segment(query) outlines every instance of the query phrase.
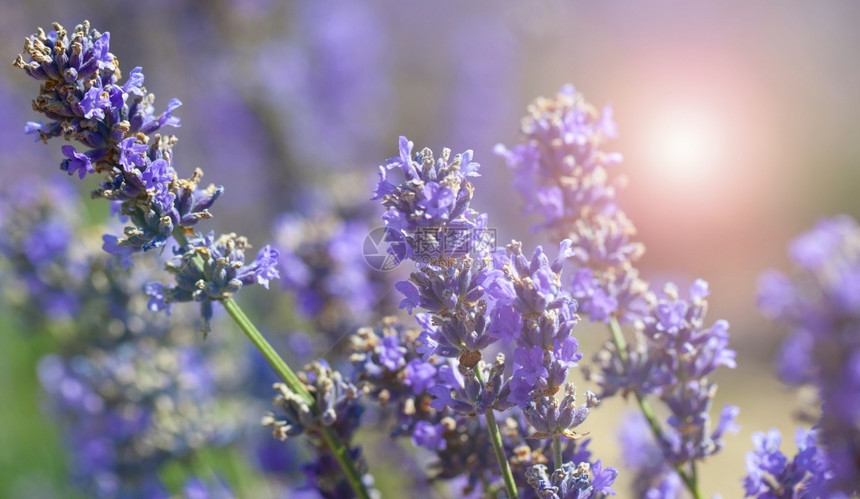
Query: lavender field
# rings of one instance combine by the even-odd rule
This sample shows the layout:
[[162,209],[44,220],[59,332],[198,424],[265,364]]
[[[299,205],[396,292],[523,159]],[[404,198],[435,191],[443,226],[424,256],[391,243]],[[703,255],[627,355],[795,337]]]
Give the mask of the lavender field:
[[457,1],[99,0],[13,2],[0,6],[0,38],[8,63],[0,67],[0,285],[0,401],[0,497],[198,498],[503,497],[539,498],[664,497],[850,498],[860,493],[860,121],[859,6],[846,2],[687,2]]

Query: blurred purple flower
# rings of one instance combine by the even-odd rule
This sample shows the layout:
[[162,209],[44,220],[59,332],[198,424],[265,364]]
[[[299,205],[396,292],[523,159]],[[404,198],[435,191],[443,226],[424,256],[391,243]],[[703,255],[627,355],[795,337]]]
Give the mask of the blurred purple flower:
[[822,407],[818,434],[834,475],[829,490],[850,493],[860,490],[860,404],[856,395],[860,390],[860,346],[856,340],[860,329],[860,303],[857,280],[860,275],[860,227],[847,215],[822,220],[810,231],[796,238],[789,246],[789,255],[796,266],[791,276],[770,270],[760,278],[759,305],[762,313],[789,326],[793,331],[784,342],[777,358],[777,370],[785,382],[793,384],[811,384],[817,388]]

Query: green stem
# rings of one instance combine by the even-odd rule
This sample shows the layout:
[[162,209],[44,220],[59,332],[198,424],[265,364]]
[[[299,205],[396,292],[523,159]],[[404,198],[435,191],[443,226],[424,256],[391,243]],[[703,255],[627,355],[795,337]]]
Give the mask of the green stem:
[[[292,370],[278,354],[232,298],[225,298],[222,302],[226,310],[240,328],[291,390],[307,400],[311,406],[315,408],[315,401],[310,393]],[[337,461],[351,487],[358,497],[365,499],[369,499],[370,495],[361,479],[361,475],[349,454],[348,449],[336,434],[330,428],[323,426],[319,431],[328,449]]]
[[[664,441],[662,430],[652,407],[646,398],[638,391],[634,391],[638,405],[650,428],[655,438],[659,443]],[[626,343],[620,325],[615,317],[611,317],[609,324],[612,340],[625,370],[628,359]],[[686,472],[681,465],[677,464],[671,463],[674,469],[695,499],[701,499],[702,496],[697,483],[695,461],[693,461],[692,475]]]
[[485,414],[489,433],[496,457],[500,467],[508,496],[511,499],[518,498],[517,489],[509,463],[505,455],[502,443],[501,435],[498,428],[493,409],[489,407]]
[[559,435],[554,435],[552,440],[552,444],[554,459],[554,469],[561,469],[563,465],[561,438]]
[[282,380],[286,383],[290,390],[302,397],[310,404],[314,404],[314,399],[295,373],[277,353],[246,315],[233,298],[228,298],[221,301],[228,313],[248,338],[260,352]]
[[321,430],[321,434],[331,453],[335,458],[345,475],[345,476],[351,487],[358,497],[362,499],[370,499],[370,495],[362,480],[361,474],[356,467],[347,447],[341,442],[337,434],[328,427],[323,426]]
[[[485,414],[488,430],[493,447],[496,459],[499,465],[505,486],[506,491],[509,499],[516,499],[518,496],[517,489],[511,468],[504,451],[501,435],[496,421],[493,408],[491,407],[486,410]],[[476,376],[482,387],[484,384],[483,373],[479,364],[475,369]]]
[[[316,409],[315,400],[305,386],[294,372],[278,354],[252,322],[234,299],[230,297],[221,300],[226,310],[243,332],[254,345],[289,388],[305,400],[312,408]],[[346,446],[337,435],[330,428],[323,426],[319,431],[328,449],[337,461],[351,487],[358,497],[362,499],[369,499],[370,495],[361,479],[361,475],[350,455]],[[182,245],[187,245],[187,239],[181,228],[177,228],[173,234],[175,239]],[[202,266],[202,261],[197,263]]]

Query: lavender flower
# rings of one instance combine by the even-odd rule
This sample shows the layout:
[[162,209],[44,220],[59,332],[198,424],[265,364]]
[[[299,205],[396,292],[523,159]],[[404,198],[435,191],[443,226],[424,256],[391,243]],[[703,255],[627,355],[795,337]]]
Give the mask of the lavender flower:
[[[278,392],[273,404],[279,409],[279,414],[271,413],[263,419],[263,424],[272,428],[273,436],[280,441],[306,432],[317,451],[316,460],[304,467],[309,481],[325,498],[351,497],[352,491],[319,431],[323,426],[331,428],[347,443],[359,425],[363,407],[358,401],[360,393],[355,386],[323,362],[316,362],[306,367],[299,377],[314,399],[314,410],[303,398],[283,384],[277,383],[273,386]],[[348,447],[351,458],[361,466],[360,473],[364,474],[363,479],[368,486],[372,486],[372,477],[366,473],[366,464],[361,457],[361,447]]]
[[384,412],[396,418],[392,436],[410,434],[414,439],[416,433],[426,432],[428,428],[418,429],[418,423],[422,421],[433,426],[438,425],[440,417],[430,403],[432,399],[429,390],[440,382],[438,371],[440,365],[438,359],[424,360],[420,352],[419,333],[416,329],[403,328],[394,317],[383,318],[379,328],[361,328],[350,337],[351,353],[349,358],[355,368],[355,383],[370,397],[380,404]]
[[[64,184],[23,181],[15,184],[14,189],[5,196],[0,204],[0,250],[10,265],[4,271],[12,275],[14,279],[4,279],[4,288],[11,302],[17,301],[33,309],[24,311],[23,315],[31,320],[47,316],[51,319],[69,319],[80,310],[81,302],[79,291],[84,287],[87,264],[85,254],[72,243],[72,229],[81,226],[76,198]],[[16,283],[20,283],[19,295],[16,299]]]
[[521,129],[525,142],[510,149],[498,144],[495,151],[505,158],[515,175],[515,185],[525,201],[527,210],[540,214],[543,221],[538,227],[547,229],[555,239],[571,239],[569,258],[578,265],[570,290],[579,303],[579,310],[588,314],[592,321],[608,322],[610,317],[616,317],[623,323],[632,323],[646,314],[649,298],[646,285],[639,278],[634,264],[644,252],[643,244],[630,240],[636,231],[633,225],[616,204],[617,186],[610,182],[607,168],[621,161],[620,154],[601,151],[607,139],[617,135],[610,107],[605,107],[602,114],[593,107],[571,86],[567,85],[560,90],[554,98],[538,98],[529,107]]
[[743,480],[746,497],[769,498],[818,497],[841,497],[827,493],[832,485],[833,473],[824,451],[817,446],[817,431],[798,429],[796,435],[797,455],[790,460],[780,450],[781,436],[778,430],[772,429],[766,433],[758,432],[753,435],[754,450],[749,452],[746,457],[746,466],[747,474]]
[[58,23],[48,35],[41,30],[26,40],[25,51],[29,56],[29,63],[20,55],[14,64],[35,79],[44,81],[40,95],[34,102],[34,109],[54,121],[37,128],[42,141],[58,136],[81,143],[86,149],[80,152],[73,146],[64,146],[62,169],[83,178],[88,173],[105,172],[108,178],[96,194],[101,197],[123,201],[123,214],[131,218],[136,227],[129,229],[119,244],[145,250],[163,245],[175,226],[189,227],[209,215],[207,209],[222,190],[211,186],[207,191],[196,192],[196,184],[202,172],[185,181],[178,180],[170,162],[175,141],[172,137],[150,136],[164,126],[179,126],[179,119],[171,115],[181,103],[174,98],[163,113],[155,116],[152,104],[155,98],[142,87],[144,77],[139,67],[132,70],[125,84],[119,84],[120,72],[114,56],[109,52],[110,33],[100,34],[86,22],[76,27],[71,35]]
[[525,408],[533,398],[552,397],[566,381],[568,368],[573,367],[582,356],[577,351],[578,343],[570,334],[576,322],[576,303],[562,287],[560,275],[563,259],[569,245],[568,240],[560,245],[560,257],[551,263],[539,246],[530,260],[523,255],[520,243],[514,242],[507,247],[508,254],[497,253],[494,257],[496,270],[493,276],[497,283],[489,288],[497,301],[496,307],[502,307],[499,316],[507,313],[505,307],[510,307],[519,318],[516,323],[522,325],[520,331],[514,331],[517,347],[514,353],[515,366],[511,384],[511,401]]
[[166,288],[159,282],[148,283],[145,291],[150,297],[149,307],[153,310],[169,310],[174,302],[181,302],[200,301],[205,333],[209,331],[212,317],[212,301],[228,298],[242,287],[256,283],[268,288],[269,280],[278,278],[277,262],[278,252],[267,245],[259,251],[253,262],[246,264],[244,252],[249,246],[246,239],[233,234],[223,235],[216,240],[212,232],[206,237],[197,237],[189,240],[186,244],[175,249],[176,260],[166,265],[167,270],[176,276],[176,287]]
[[577,466],[568,463],[563,468],[555,470],[550,476],[547,472],[547,467],[541,464],[531,467],[527,472],[528,483],[541,499],[585,499],[593,497],[601,490],[594,487],[588,463],[582,463]]
[[652,499],[669,498],[676,499],[682,496],[683,484],[679,476],[665,460],[662,450],[653,440],[649,434],[650,430],[646,421],[641,415],[629,415],[623,422],[619,433],[619,437],[626,466],[635,474],[632,481],[633,493],[636,497]]
[[462,365],[470,368],[475,366],[480,357],[479,353],[499,338],[491,334],[491,326],[487,312],[487,297],[482,286],[487,278],[487,270],[468,258],[450,267],[424,266],[412,274],[410,281],[402,281],[395,287],[405,295],[401,308],[421,307],[431,313],[415,315],[424,329],[419,339],[423,344],[421,351],[427,359],[432,354],[460,359]]
[[578,436],[572,429],[583,423],[588,415],[589,409],[597,405],[597,399],[591,391],[586,393],[587,403],[577,409],[574,385],[568,384],[563,398],[560,402],[553,398],[542,397],[530,402],[525,411],[525,418],[536,431],[531,437],[542,439],[563,435],[569,438],[577,438]]
[[[410,280],[398,283],[396,287],[405,297],[399,306],[410,310],[420,306],[430,314],[417,316],[424,329],[419,339],[422,344],[419,350],[427,361],[433,354],[457,359],[461,367],[473,373],[466,373],[465,385],[461,385],[455,376],[447,376],[448,385],[437,385],[435,395],[441,407],[449,402],[463,411],[472,411],[466,407],[500,407],[494,397],[508,392],[501,381],[490,391],[484,391],[475,369],[480,369],[481,351],[499,339],[492,334],[485,285],[488,278],[488,249],[484,244],[486,215],[479,215],[469,207],[473,189],[466,178],[477,174],[478,164],[471,162],[471,151],[451,159],[447,149],[437,161],[428,148],[413,159],[411,155],[412,143],[400,137],[400,157],[390,159],[386,167],[380,167],[380,179],[375,195],[388,210],[383,219],[389,229],[401,232],[412,247],[412,253],[420,268],[410,276]],[[396,185],[389,181],[388,168],[399,168],[406,179]],[[445,387],[452,391],[465,390],[462,397],[453,399]]]
[[[465,477],[465,485],[456,493],[467,494],[482,491],[486,494],[497,494],[502,487],[498,464],[494,461],[486,427],[477,418],[461,416],[443,418],[441,422],[445,447],[436,451],[437,460],[432,465],[433,479],[447,479],[454,483],[456,477]],[[547,456],[551,455],[550,440],[536,440],[530,437],[528,425],[520,412],[515,408],[509,417],[500,422],[501,437],[505,453],[509,458],[517,486],[521,490],[520,497],[528,499],[539,496],[529,487],[527,470],[534,465],[547,464]],[[568,467],[584,466],[591,469],[592,486],[595,491],[602,494],[615,494],[611,487],[617,475],[615,468],[603,467],[600,460],[594,460],[588,448],[588,440],[562,438],[562,456]]]
[[[420,346],[418,330],[401,327],[394,318],[385,318],[379,328],[361,328],[350,338],[353,352],[350,358],[356,368],[356,381],[366,395],[381,405],[383,416],[395,419],[391,437],[408,437],[414,444],[435,452],[437,460],[431,465],[431,480],[444,479],[448,480],[467,475],[467,490],[473,490],[476,484],[486,480],[494,481],[498,479],[498,466],[492,458],[491,445],[486,434],[486,429],[470,416],[456,413],[434,399],[433,392],[444,393],[444,397],[451,398],[451,384],[456,384],[460,390],[456,392],[461,398],[469,400],[462,385],[462,377],[451,371],[450,366],[435,356],[425,361],[419,350]],[[474,412],[468,402],[461,402],[464,412]]]
[[660,444],[666,458],[671,463],[680,463],[703,459],[719,451],[723,445],[722,438],[725,432],[733,430],[738,411],[736,407],[728,405],[722,409],[717,426],[711,433],[709,411],[717,386],[706,378],[720,366],[735,367],[735,352],[728,348],[728,323],[721,320],[709,328],[704,328],[704,317],[707,310],[707,283],[699,279],[690,287],[690,301],[679,298],[678,290],[672,285],[666,285],[664,298],[659,299],[642,325],[641,332],[644,343],[627,351],[627,362],[619,361],[619,356],[611,351],[595,357],[601,372],[589,373],[603,388],[603,397],[619,392],[643,395],[656,393],[673,414],[667,420],[668,430]]
[[[434,158],[433,152],[426,148],[412,157],[413,143],[404,137],[399,138],[400,154],[379,167],[379,179],[373,200],[380,200],[387,211],[383,218],[387,228],[402,232],[411,246],[414,260],[427,261],[462,256],[481,246],[486,217],[470,209],[473,190],[468,178],[478,175],[479,164],[472,161],[472,150],[452,157],[450,150],[444,149],[439,158]],[[390,170],[401,172],[403,180],[396,180]]]
[[195,237],[186,243],[187,235],[200,220],[212,217],[208,210],[224,190],[220,187],[197,188],[203,172],[197,168],[189,179],[180,179],[172,165],[175,137],[154,133],[167,126],[179,126],[179,119],[172,114],[182,103],[172,98],[163,113],[155,115],[152,96],[142,86],[145,77],[139,68],[134,68],[122,84],[118,63],[109,50],[109,34],[92,30],[87,21],[76,27],[71,35],[58,23],[50,34],[40,30],[25,41],[29,62],[19,55],[14,64],[33,78],[44,82],[39,96],[34,102],[34,109],[52,120],[49,124],[32,126],[44,141],[57,135],[85,146],[81,152],[74,146],[64,146],[62,169],[83,177],[89,173],[104,173],[106,178],[93,196],[118,202],[120,214],[131,222],[120,239],[109,235],[103,249],[122,258],[125,265],[130,263],[130,253],[161,247],[173,236],[179,240],[184,268],[170,267],[178,280],[176,287],[168,289],[161,285],[150,286],[153,308],[164,309],[172,301],[201,301],[205,329],[211,317],[211,301],[227,299],[241,287],[256,282],[265,285],[278,275],[273,263],[278,254],[267,247],[251,265],[245,266],[242,251],[246,243],[232,235],[220,237]]
[[332,213],[303,215],[285,214],[276,222],[274,244],[279,249],[279,269],[284,287],[295,293],[298,309],[311,321],[314,331],[325,337],[325,350],[332,348],[339,353],[343,351],[346,344],[341,340],[358,326],[374,319],[388,308],[393,308],[382,292],[386,274],[375,270],[364,259],[361,250],[371,229],[361,216],[339,217]]
[[790,384],[811,384],[817,388],[822,407],[818,436],[832,466],[834,477],[830,488],[848,493],[860,490],[860,407],[856,402],[860,383],[860,349],[857,342],[857,332],[860,325],[860,289],[857,278],[860,274],[860,227],[850,217],[841,216],[820,221],[813,230],[795,239],[789,246],[789,254],[796,268],[791,276],[774,271],[765,274],[760,280],[759,305],[763,313],[791,327],[793,332],[785,341],[777,363],[777,368],[782,378]]

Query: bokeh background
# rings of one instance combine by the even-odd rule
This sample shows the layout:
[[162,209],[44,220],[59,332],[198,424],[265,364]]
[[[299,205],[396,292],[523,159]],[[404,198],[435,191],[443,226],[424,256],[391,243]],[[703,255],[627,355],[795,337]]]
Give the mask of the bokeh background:
[[[705,493],[736,497],[751,432],[776,427],[792,435],[799,395],[777,382],[770,365],[784,331],[760,317],[755,308],[756,278],[766,267],[786,267],[785,244],[821,217],[842,213],[860,217],[860,57],[860,4],[852,2],[766,1],[579,2],[551,0],[474,2],[369,0],[328,2],[263,0],[5,1],[0,6],[0,45],[9,64],[22,48],[25,35],[56,20],[70,28],[85,18],[112,35],[111,49],[124,67],[143,66],[148,90],[157,94],[161,105],[173,96],[183,100],[176,161],[182,171],[201,165],[210,181],[227,186],[211,228],[230,231],[239,227],[254,241],[271,240],[273,223],[286,213],[308,214],[326,199],[359,204],[370,197],[377,164],[396,153],[397,135],[406,135],[419,147],[473,149],[483,173],[476,183],[476,206],[489,213],[502,241],[515,238],[539,242],[518,204],[503,160],[492,153],[495,143],[515,144],[521,115],[533,97],[552,94],[564,83],[573,83],[595,106],[611,103],[621,136],[610,144],[626,158],[614,171],[628,179],[621,201],[648,249],[641,268],[653,280],[705,278],[712,286],[710,317],[730,320],[739,368],[715,377],[720,386],[717,405],[728,402],[741,406],[741,430],[722,453],[701,470]],[[65,451],[36,379],[35,362],[50,347],[6,314],[0,324],[0,465],[0,497],[67,495]],[[59,177],[59,143],[44,146],[23,135],[36,85],[7,63],[0,67],[0,170],[6,183],[23,176]],[[594,449],[606,462],[620,464],[613,428],[626,408],[615,399],[588,419]],[[294,326],[287,297],[261,300],[279,311],[254,310],[274,336]],[[603,341],[606,332],[584,325],[578,335],[586,355]],[[102,206],[91,206],[88,217],[103,219]],[[83,196],[94,184],[79,185]]]

